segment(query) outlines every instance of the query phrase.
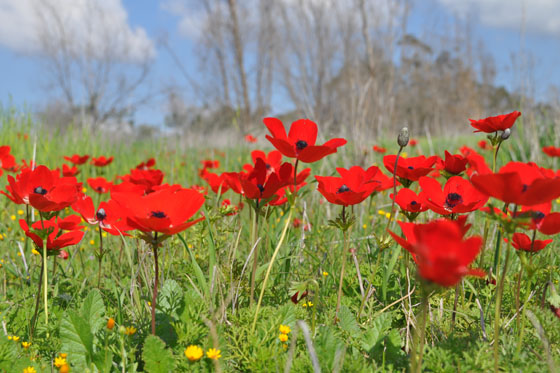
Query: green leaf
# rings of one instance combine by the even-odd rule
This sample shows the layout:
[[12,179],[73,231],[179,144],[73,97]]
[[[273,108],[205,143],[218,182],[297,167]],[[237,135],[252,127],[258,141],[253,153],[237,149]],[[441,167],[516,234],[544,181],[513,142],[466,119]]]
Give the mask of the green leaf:
[[94,357],[94,363],[97,368],[100,372],[110,372],[111,370],[112,365],[113,361],[113,353],[107,349],[98,352]]
[[84,370],[90,367],[93,356],[93,335],[87,321],[78,314],[69,312],[61,321],[60,332],[60,337],[62,346],[61,350],[68,354],[68,359],[74,366],[78,370]]
[[361,332],[360,328],[353,314],[346,306],[342,306],[339,313],[339,320],[340,320],[339,324],[340,328],[346,332],[351,336],[355,337],[359,335]]
[[105,307],[101,295],[97,289],[93,289],[87,296],[84,301],[80,310],[80,313],[83,319],[87,321],[93,334],[94,334],[103,326],[104,322],[103,316],[105,313]]
[[161,312],[175,319],[178,319],[182,309],[183,305],[183,291],[179,284],[174,280],[170,279],[165,282],[160,291],[158,295],[157,306]]
[[166,373],[174,371],[175,364],[172,353],[171,351],[165,348],[165,344],[162,340],[155,336],[150,335],[146,338],[143,350],[143,359],[145,363],[145,371],[149,373]]

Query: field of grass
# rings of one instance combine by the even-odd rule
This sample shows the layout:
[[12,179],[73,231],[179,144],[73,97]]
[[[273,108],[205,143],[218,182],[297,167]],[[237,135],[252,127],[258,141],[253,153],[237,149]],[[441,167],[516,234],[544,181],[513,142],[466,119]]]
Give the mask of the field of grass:
[[[294,206],[263,207],[255,230],[254,212],[247,201],[237,215],[221,204],[225,198],[236,204],[243,200],[231,190],[219,197],[210,190],[201,209],[207,219],[163,241],[159,249],[159,290],[156,313],[156,337],[151,335],[151,306],[154,276],[153,248],[133,230],[130,237],[103,235],[104,258],[100,275],[98,264],[99,234],[96,226],[85,223],[85,236],[79,244],[67,248],[69,259],[48,257],[48,325],[42,299],[36,299],[42,258],[17,222],[26,218],[26,208],[0,195],[0,310],[3,330],[0,334],[0,371],[13,372],[89,371],[114,372],[282,372],[346,372],[409,371],[421,306],[426,283],[420,279],[410,254],[390,239],[385,231],[391,206],[389,191],[380,192],[347,210],[356,220],[347,233],[349,246],[338,317],[336,307],[345,238],[340,229],[329,223],[340,215],[342,207],[328,203],[318,191],[314,175],[335,175],[335,167],[378,165],[386,175],[381,155],[370,151],[357,161],[351,140],[346,146],[312,165],[308,184],[299,191]],[[472,226],[467,236],[488,236],[482,258],[477,257],[473,266],[489,272],[494,262],[497,242],[501,242],[498,268],[502,268],[507,250],[510,254],[501,307],[498,340],[494,340],[495,306],[498,286],[484,278],[464,277],[457,287],[431,287],[421,369],[436,372],[492,371],[495,366],[494,348],[497,343],[500,371],[546,372],[560,365],[560,320],[551,310],[551,303],[560,308],[560,299],[553,296],[560,279],[559,245],[557,240],[535,255],[520,255],[504,242],[498,223],[480,210],[467,215]],[[62,167],[64,155],[114,156],[114,162],[100,169],[85,163],[77,177],[96,204],[110,196],[93,193],[85,182],[88,177],[103,176],[112,181],[152,156],[165,176],[163,183],[207,186],[199,175],[202,160],[220,160],[219,172],[240,172],[244,163],[251,163],[250,151],[274,149],[261,135],[258,142],[225,149],[178,147],[173,139],[158,139],[121,144],[78,130],[68,133],[45,133],[28,118],[14,113],[1,114],[0,145],[9,145],[19,165],[22,159],[53,168]],[[418,146],[405,148],[406,156],[443,154],[446,149],[455,155],[463,144],[475,148],[483,133],[469,138],[420,140]],[[524,160],[531,151],[515,132],[503,145],[497,161],[499,167],[511,160]],[[256,241],[259,248],[254,302],[250,300],[252,251]],[[399,151],[395,138],[378,142],[392,155]],[[402,214],[396,214],[389,228],[400,235],[398,220],[407,220]],[[429,210],[418,217],[417,222],[427,222],[439,217]],[[31,333],[36,300],[40,301],[36,330]],[[556,168],[551,158],[541,158],[540,167]],[[4,171],[0,186],[4,190],[11,172]],[[481,151],[491,167],[492,151]],[[304,293],[308,294],[296,304],[290,298]],[[560,200],[553,200],[552,211],[560,211]],[[491,198],[488,202],[501,208],[503,203]],[[60,216],[73,213],[68,207]],[[518,314],[516,302],[524,307]],[[36,212],[29,219],[39,220]],[[553,238],[539,234],[538,239]]]

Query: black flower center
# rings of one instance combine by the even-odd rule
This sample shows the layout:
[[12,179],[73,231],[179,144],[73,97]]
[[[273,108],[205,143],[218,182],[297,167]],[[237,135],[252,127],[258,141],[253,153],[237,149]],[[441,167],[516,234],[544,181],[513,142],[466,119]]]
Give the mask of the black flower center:
[[344,184],[338,189],[337,193],[342,193],[350,191],[350,188]]
[[522,188],[522,192],[526,192],[528,188],[528,185],[527,184],[523,184]]
[[40,186],[39,186],[35,188],[33,192],[37,194],[43,195],[47,194],[47,190],[43,188]]
[[413,166],[408,166],[407,168],[411,170],[415,169],[414,168]]
[[261,193],[263,193],[265,188],[264,187],[263,185],[259,184],[257,184],[257,186]]
[[539,211],[535,211],[533,214],[533,219],[538,220],[544,219],[545,215],[543,212]]
[[106,217],[107,216],[105,210],[102,208],[101,208],[97,211],[96,216],[97,220],[99,221],[103,221]]
[[302,140],[298,140],[295,145],[296,145],[297,150],[300,151],[307,147],[308,145],[306,141]]
[[447,196],[445,203],[445,204],[447,207],[452,209],[453,208],[459,204],[462,203],[463,200],[461,195],[457,193],[449,193]]
[[417,205],[417,202],[414,200],[409,203],[413,206]]
[[161,211],[152,211],[151,213],[151,217],[159,218],[163,218],[167,217],[165,213]]
[[99,192],[103,192],[105,189],[103,187],[99,186],[95,189]]
[[265,166],[268,171],[271,167],[271,165],[270,164],[266,164]]

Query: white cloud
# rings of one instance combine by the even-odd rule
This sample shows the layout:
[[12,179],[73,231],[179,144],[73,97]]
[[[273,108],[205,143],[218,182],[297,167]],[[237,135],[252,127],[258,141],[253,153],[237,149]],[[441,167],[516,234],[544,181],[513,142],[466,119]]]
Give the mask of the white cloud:
[[[120,0],[0,0],[0,44],[18,52],[28,54],[40,54],[45,52],[44,35],[59,35],[62,27],[68,41],[68,46],[72,53],[101,58],[110,51],[115,54],[113,58],[134,62],[153,57],[155,53],[154,45],[147,35],[145,29],[138,27],[132,29],[128,23],[128,15]],[[49,42],[56,43],[56,38],[49,38]]]
[[560,36],[560,0],[437,0],[445,7],[463,17],[472,14],[476,15],[482,24],[500,28],[506,28],[520,30],[525,22],[526,31]]

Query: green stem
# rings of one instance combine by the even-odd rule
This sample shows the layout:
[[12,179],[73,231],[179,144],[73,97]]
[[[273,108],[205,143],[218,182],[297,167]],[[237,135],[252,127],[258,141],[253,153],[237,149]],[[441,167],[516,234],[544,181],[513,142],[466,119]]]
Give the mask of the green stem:
[[293,205],[288,215],[279,241],[272,256],[271,260],[267,269],[261,290],[256,309],[254,318],[251,329],[251,334],[254,333],[262,300],[270,274],[272,268],[286,235],[288,228],[290,224],[293,212],[295,208]]
[[410,371],[413,373],[420,373],[422,366],[423,353],[425,341],[425,337],[427,318],[427,314],[429,301],[429,297],[427,294],[423,294],[422,298],[420,319],[415,332],[413,349],[411,359],[411,367]]
[[257,199],[256,207],[254,211],[254,215],[251,234],[251,243],[255,246],[253,251],[253,261],[251,277],[250,298],[250,307],[252,307],[254,303],[254,294],[255,288],[256,274],[258,263],[258,259],[259,247],[257,243],[257,237],[259,214],[259,210],[258,201]]
[[393,175],[393,195],[391,208],[390,215],[385,231],[387,231],[393,218],[396,196],[396,175],[399,157],[404,147],[400,146],[399,150],[396,157],[394,166]]
[[[335,314],[336,319],[338,319],[338,315],[340,308],[341,303],[342,291],[344,277],[349,247],[348,231],[344,229],[343,233],[344,239],[344,246],[342,256],[342,266],[340,274],[338,293],[337,298],[337,302]],[[344,206],[343,208],[343,215],[345,215]]]
[[525,312],[527,308],[529,300],[531,283],[530,278],[527,279],[526,290],[526,294],[527,292],[526,298],[521,315],[518,314],[518,319],[522,320],[521,321],[521,328],[518,340],[516,351],[516,356],[519,356],[520,351],[524,336],[525,328],[525,321],[524,323]]
[[38,282],[38,286],[37,290],[35,306],[34,314],[32,318],[31,324],[30,337],[31,341],[33,338],[35,329],[39,305],[40,304],[41,290],[42,281],[44,270],[44,264],[45,263],[41,262],[41,267],[40,274]]
[[510,258],[510,254],[511,236],[508,240],[508,245],[506,248],[506,255],[502,272],[500,275],[496,300],[495,314],[494,327],[494,368],[495,372],[498,372],[499,366],[499,339],[500,323],[501,305],[502,301],[504,284]]
[[[43,296],[44,300],[45,320],[45,324],[47,327],[47,337],[49,337],[48,326],[48,293],[47,295],[48,290],[48,286],[47,253],[47,244],[48,236],[43,241],[42,260],[43,258]],[[45,228],[44,225],[43,213],[39,213],[41,221],[43,232]]]
[[104,253],[103,250],[103,241],[102,230],[100,226],[98,227],[99,231],[99,235],[100,245],[98,256],[98,262],[99,266],[98,275],[98,282],[97,286],[99,290],[100,289],[102,274],[102,261]]
[[151,332],[154,336],[156,332],[155,313],[157,298],[158,289],[159,275],[158,253],[157,232],[155,232],[153,244],[154,259],[155,265],[155,277],[153,293],[151,305]]

